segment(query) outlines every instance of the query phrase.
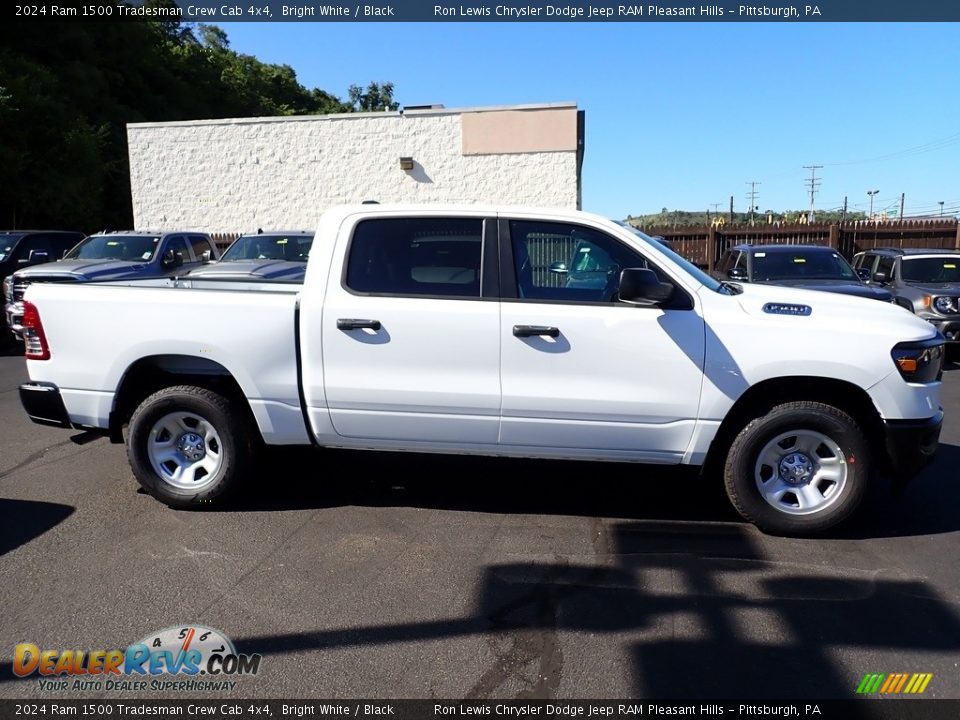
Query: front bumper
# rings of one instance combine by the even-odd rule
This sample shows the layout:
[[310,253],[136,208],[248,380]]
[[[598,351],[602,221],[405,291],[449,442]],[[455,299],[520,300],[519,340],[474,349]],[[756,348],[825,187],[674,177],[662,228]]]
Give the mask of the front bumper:
[[886,450],[890,464],[890,474],[904,478],[916,474],[932,459],[937,449],[943,420],[943,412],[941,408],[936,415],[930,418],[918,420],[884,420]]
[[22,406],[32,421],[39,424],[64,428],[73,428],[58,387],[48,383],[27,383],[19,386],[19,393]]
[[22,336],[23,304],[22,302],[14,302],[6,304],[4,310],[7,328],[17,336],[18,338]]

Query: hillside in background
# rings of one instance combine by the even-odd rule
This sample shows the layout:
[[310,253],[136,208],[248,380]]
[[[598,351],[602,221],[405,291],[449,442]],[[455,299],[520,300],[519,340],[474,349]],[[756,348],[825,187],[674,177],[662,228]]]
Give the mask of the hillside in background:
[[[692,212],[662,208],[661,212],[643,215],[628,215],[626,221],[638,227],[695,226],[709,225],[718,215],[724,218],[724,222],[732,222],[728,212],[713,213],[704,211]],[[754,213],[754,223],[759,224],[766,224],[774,222],[795,223],[808,213],[804,210],[795,210],[778,212],[768,211]],[[866,214],[861,212],[849,212],[845,215],[839,211],[818,211],[814,214],[816,222],[838,222],[844,219],[850,221],[866,219]],[[734,212],[732,223],[749,223],[750,213]]]
[[226,33],[216,27],[167,21],[113,23],[8,23],[0,27],[0,162],[5,180],[0,200],[0,227],[54,227],[87,230],[132,227],[132,220],[125,124],[131,122],[346,112],[356,109],[394,109],[391,83],[371,83],[365,90],[353,85],[347,102],[321,89],[301,86],[292,67],[265,63],[230,49]]

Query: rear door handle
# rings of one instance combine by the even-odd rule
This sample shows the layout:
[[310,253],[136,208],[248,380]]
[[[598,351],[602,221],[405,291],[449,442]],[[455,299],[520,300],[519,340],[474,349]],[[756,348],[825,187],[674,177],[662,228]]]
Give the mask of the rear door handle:
[[513,325],[513,335],[517,337],[528,337],[545,336],[553,338],[559,337],[560,333],[559,328],[550,326],[518,325]]
[[378,332],[382,326],[379,320],[349,318],[342,318],[337,320],[337,329],[345,331],[363,329],[370,329]]

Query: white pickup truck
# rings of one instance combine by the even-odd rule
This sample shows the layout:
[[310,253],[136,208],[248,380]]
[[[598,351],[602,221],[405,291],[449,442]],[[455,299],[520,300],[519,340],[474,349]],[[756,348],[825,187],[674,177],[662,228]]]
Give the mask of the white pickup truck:
[[849,516],[879,473],[910,475],[932,456],[939,441],[943,339],[933,327],[897,306],[860,298],[770,286],[721,283],[640,232],[596,216],[572,211],[507,208],[364,205],[331,209],[322,216],[302,285],[183,278],[84,284],[31,284],[25,297],[24,332],[30,382],[20,388],[21,401],[32,420],[67,427],[100,429],[118,443],[125,437],[132,471],[147,491],[172,507],[205,506],[221,501],[249,472],[260,445],[300,445],[704,466],[704,482],[722,482],[740,514],[767,531],[800,534],[824,530]]

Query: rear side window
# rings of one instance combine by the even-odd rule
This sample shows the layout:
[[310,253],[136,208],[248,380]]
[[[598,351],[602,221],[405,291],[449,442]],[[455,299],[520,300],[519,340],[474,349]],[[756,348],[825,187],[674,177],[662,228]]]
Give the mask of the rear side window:
[[385,218],[361,221],[356,228],[350,245],[345,281],[346,287],[356,292],[369,294],[479,298],[480,294],[483,220],[478,218]]

